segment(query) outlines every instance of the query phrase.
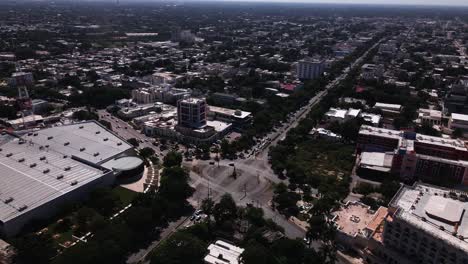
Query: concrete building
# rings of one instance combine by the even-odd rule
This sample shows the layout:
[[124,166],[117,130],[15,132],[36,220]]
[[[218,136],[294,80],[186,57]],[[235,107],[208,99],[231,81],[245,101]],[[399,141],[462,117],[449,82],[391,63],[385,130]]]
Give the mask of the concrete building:
[[448,125],[449,129],[453,130],[457,129],[461,129],[462,130],[464,134],[468,133],[468,115],[453,113],[452,113],[450,117]]
[[419,110],[418,108],[418,118],[416,121],[417,123],[422,124],[427,123],[427,124],[440,126],[442,123],[442,112],[437,110],[431,109],[424,109],[420,108]]
[[34,80],[33,75],[31,72],[16,72],[12,74],[12,76],[9,81],[9,85],[12,86],[31,86],[34,84]]
[[468,114],[468,107],[466,103],[468,99],[468,85],[467,85],[463,83],[458,83],[460,84],[454,84],[450,86],[450,90],[448,94],[446,96],[444,100],[444,111],[447,113],[457,113]]
[[383,152],[362,152],[358,158],[357,167],[356,173],[361,176],[366,176],[366,178],[377,179],[381,179],[385,177],[390,175],[392,171],[393,160],[394,154],[391,152],[387,153]]
[[238,128],[246,122],[249,122],[251,116],[250,113],[241,111],[241,113],[236,115],[236,110],[214,107],[206,105],[206,111],[210,112],[210,108],[214,110],[205,117],[205,125],[197,127],[189,126],[184,126],[178,125],[178,109],[169,105],[161,105],[161,111],[137,118],[133,120],[136,125],[143,128],[144,133],[149,136],[159,136],[173,139],[182,142],[197,144],[210,144],[222,138],[235,127]]
[[380,223],[387,214],[387,208],[381,207],[376,211],[371,210],[370,207],[360,202],[350,201],[343,205],[336,211],[332,213],[332,218],[331,220],[337,230],[336,235],[336,241],[345,246],[350,248],[361,249],[367,246],[370,235],[374,232],[377,227],[375,224],[376,220]]
[[227,108],[213,106],[209,106],[208,108],[208,112],[207,116],[212,120],[217,120],[226,122],[231,123],[236,127],[238,128],[242,127],[251,123],[252,119],[252,114],[249,112],[244,111],[240,110],[235,110]]
[[325,69],[325,65],[323,61],[317,60],[313,60],[309,58],[299,61],[297,64],[297,68],[296,68],[298,80],[299,79],[303,80],[314,79],[318,77],[323,73]]
[[360,116],[363,120],[364,124],[366,124],[375,127],[379,127],[381,123],[382,117],[381,115],[368,113],[361,112],[360,115]]
[[158,86],[154,86],[145,88],[141,88],[132,90],[132,100],[139,104],[148,104],[156,102],[169,103],[175,103],[178,101],[191,95],[191,91],[187,89],[174,88],[169,85],[160,85]]
[[221,93],[213,93],[213,94],[211,97],[211,98],[216,104],[229,105],[235,105],[240,104],[246,101],[246,99],[233,94]]
[[361,77],[366,80],[371,80],[378,79],[382,77],[384,72],[384,69],[382,65],[368,64],[364,64],[361,68]]
[[178,79],[179,80],[183,77],[180,75],[174,74],[170,72],[157,72],[150,75],[143,77],[142,80],[152,85],[161,85],[168,84],[172,85],[176,83]]
[[[5,134],[0,137],[0,173],[2,177],[0,188],[0,230],[3,235],[10,236],[17,234],[25,224],[34,219],[43,219],[52,216],[64,203],[71,202],[84,198],[87,193],[100,186],[107,186],[114,183],[116,176],[126,169],[126,160],[119,159],[133,154],[133,147],[96,122],[92,121],[82,123],[60,126],[19,134]],[[118,167],[120,171],[114,171],[114,167]]]
[[32,110],[34,114],[40,114],[44,112],[48,107],[49,106],[49,102],[45,100],[41,99],[34,99],[31,101],[32,105]]
[[403,178],[415,179],[443,185],[455,185],[459,184],[468,185],[468,151],[467,147],[463,141],[438,137],[428,136],[411,132],[407,132],[366,126],[362,126],[359,132],[359,136],[357,142],[357,149],[358,153],[367,152],[391,152],[393,156],[391,169],[391,173],[398,175]]
[[393,104],[383,103],[377,102],[374,106],[374,107],[372,108],[381,110],[384,117],[387,118],[393,118],[399,116],[403,108],[401,105],[397,104]]
[[340,141],[342,140],[342,136],[331,131],[323,128],[313,128],[309,133],[310,136],[314,138],[319,138],[331,141]]
[[349,202],[333,213],[332,220],[337,228],[336,237],[339,243],[356,251],[367,264],[415,264],[419,263],[436,264],[468,264],[468,217],[465,213],[468,208],[468,196],[466,192],[443,188],[421,183],[416,183],[412,186],[402,186],[390,202],[388,208],[381,207],[375,212],[369,209],[369,207],[358,202]]
[[214,243],[209,245],[208,249],[208,253],[204,259],[204,263],[209,264],[240,264],[242,263],[241,259],[241,255],[244,251],[244,249],[223,241],[218,240]]
[[192,128],[200,128],[206,125],[207,113],[207,105],[205,99],[192,98],[185,99],[179,100],[177,104],[178,124],[180,126]]
[[364,123],[371,126],[378,127],[381,121],[381,115],[368,113],[364,113],[361,109],[357,109],[349,108],[348,110],[337,108],[330,108],[328,112],[325,113],[325,120],[328,122],[337,122],[342,123],[359,117],[362,118]]
[[328,112],[325,113],[325,119],[329,122],[337,122],[342,123],[349,120],[356,118],[360,115],[361,110],[359,109],[353,109],[351,108],[347,110],[336,108],[330,108]]
[[[468,235],[468,216],[464,213],[468,208],[467,193],[418,183],[413,186],[403,186],[397,193],[389,204],[388,213],[383,222],[383,229],[380,247],[374,248],[374,256],[379,256],[381,261],[372,263],[422,263],[437,264],[441,263],[454,264],[463,264],[468,263],[468,243],[466,239]],[[386,250],[398,252],[403,257],[399,258],[384,258]]]

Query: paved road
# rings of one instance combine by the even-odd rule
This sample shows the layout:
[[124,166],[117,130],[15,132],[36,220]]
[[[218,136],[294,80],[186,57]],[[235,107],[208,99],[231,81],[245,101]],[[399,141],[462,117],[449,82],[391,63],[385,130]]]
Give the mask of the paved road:
[[[225,193],[231,194],[238,205],[244,205],[250,203],[263,209],[266,217],[271,219],[281,226],[285,228],[285,235],[291,238],[301,238],[305,236],[305,231],[270,208],[269,203],[272,196],[271,189],[271,184],[281,182],[270,168],[268,161],[268,151],[270,147],[275,145],[286,136],[288,131],[298,125],[300,121],[306,117],[310,110],[320,102],[328,93],[328,91],[335,87],[348,76],[350,70],[360,64],[367,55],[369,51],[381,43],[382,40],[375,44],[352,64],[339,76],[328,84],[325,89],[309,100],[309,103],[291,116],[291,121],[285,124],[278,130],[266,136],[272,140],[264,140],[257,148],[255,155],[249,155],[247,159],[240,159],[233,161],[220,161],[219,168],[229,168],[232,162],[237,169],[250,177],[250,179],[229,180],[229,173],[222,173],[212,168],[218,165],[209,163],[213,161],[201,161],[197,160],[191,163],[184,165],[189,166],[196,166],[202,170],[198,172],[190,171],[191,183],[196,189],[195,198],[198,202],[209,194],[212,199],[216,201]],[[190,221],[183,218],[180,222],[174,223],[164,230],[161,239],[151,244],[147,249],[143,249],[139,252],[129,257],[127,263],[136,263],[144,261],[145,257],[163,240],[175,232],[178,228],[186,226]],[[128,132],[120,130],[117,132],[125,138],[134,137],[138,139],[147,139],[147,137],[137,132],[137,134],[131,131],[129,126]],[[110,119],[112,126],[122,124],[121,121],[111,122],[115,120]],[[252,177],[256,181],[258,186],[252,186]],[[247,192],[247,183],[251,187]],[[319,248],[318,244],[311,246]],[[267,198],[265,194],[269,195]]]
[[136,138],[139,142],[139,149],[147,147],[154,149],[156,154],[160,157],[163,157],[169,150],[161,151],[159,147],[152,145],[155,139],[147,136],[140,131],[135,129],[128,123],[118,118],[111,115],[105,110],[98,110],[98,112],[100,119],[107,121],[111,124],[112,131],[121,137],[127,140],[131,138]]
[[285,138],[288,132],[299,124],[301,120],[305,118],[312,108],[316,106],[328,93],[332,89],[334,88],[342,81],[347,77],[351,69],[355,68],[356,66],[360,65],[369,52],[371,50],[377,47],[384,39],[381,39],[370,48],[360,57],[352,63],[349,67],[345,69],[343,73],[328,84],[323,91],[320,92],[308,101],[310,102],[292,115],[290,122],[284,125],[276,132],[270,133],[267,137],[271,138],[271,141],[265,141],[266,143],[261,147],[257,153],[257,158],[264,159],[268,155],[268,151],[271,146],[275,146],[278,142]]

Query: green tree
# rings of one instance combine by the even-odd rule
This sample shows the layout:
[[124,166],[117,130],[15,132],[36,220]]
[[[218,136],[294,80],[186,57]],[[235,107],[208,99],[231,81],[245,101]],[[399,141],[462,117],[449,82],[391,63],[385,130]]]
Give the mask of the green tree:
[[201,208],[206,215],[208,216],[208,220],[210,221],[212,216],[215,204],[213,200],[211,198],[207,198],[202,201],[202,203]]
[[214,207],[213,213],[215,220],[218,225],[222,225],[224,222],[228,221],[232,221],[236,219],[237,217],[237,207],[235,203],[235,202],[230,194],[224,194],[221,198],[220,200]]
[[159,191],[160,195],[166,199],[172,202],[177,202],[184,201],[192,195],[194,191],[192,187],[188,184],[189,176],[187,171],[179,167],[174,166],[170,167],[166,167],[163,171],[161,178],[161,185]]
[[155,153],[154,149],[153,149],[149,147],[144,147],[146,148],[142,148],[139,152],[140,155],[145,159],[147,159],[155,154]]
[[453,130],[452,135],[453,138],[462,138],[464,133],[463,134],[463,130],[459,128],[457,128]]
[[202,241],[194,236],[186,232],[179,231],[161,244],[161,245],[157,247],[151,257],[151,264],[203,264],[203,258],[206,252],[206,244]]
[[250,240],[245,247],[245,251],[243,252],[241,256],[244,262],[244,264],[274,264],[279,262],[273,257],[274,254],[264,246],[256,241],[254,240]]
[[13,244],[17,250],[17,260],[23,263],[34,263],[43,264],[50,263],[51,258],[56,255],[57,251],[54,245],[52,237],[46,233],[41,234],[29,234],[20,237],[14,240]]
[[139,145],[139,143],[137,139],[135,138],[131,138],[127,140],[128,143],[135,147],[138,147]]
[[181,154],[179,152],[173,151],[171,151],[164,157],[163,162],[163,166],[167,168],[175,166],[180,166],[182,162],[183,158]]

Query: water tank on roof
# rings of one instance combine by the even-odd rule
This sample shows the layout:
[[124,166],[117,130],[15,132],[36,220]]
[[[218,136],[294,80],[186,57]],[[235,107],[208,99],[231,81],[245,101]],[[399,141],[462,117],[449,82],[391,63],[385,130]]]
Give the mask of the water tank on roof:
[[237,116],[241,116],[242,115],[242,111],[240,110],[235,110],[234,115]]

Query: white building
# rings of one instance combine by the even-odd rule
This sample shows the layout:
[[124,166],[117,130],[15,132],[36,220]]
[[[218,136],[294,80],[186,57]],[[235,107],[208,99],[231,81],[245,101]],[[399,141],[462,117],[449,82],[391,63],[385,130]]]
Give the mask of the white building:
[[209,264],[238,264],[242,263],[241,259],[241,255],[244,251],[244,249],[233,245],[229,243],[219,240],[209,246],[208,249],[209,253],[204,257],[204,263]]
[[[95,121],[54,127],[22,134],[5,134],[0,136],[0,173],[1,177],[0,192],[0,232],[7,237],[17,234],[25,224],[34,219],[41,219],[51,217],[64,203],[72,202],[85,197],[87,193],[100,186],[113,185],[116,175],[112,168],[116,165],[114,159],[132,154],[133,147]],[[111,167],[107,165],[109,161],[114,161]]]
[[148,104],[156,102],[170,103],[174,103],[183,98],[188,97],[192,92],[188,89],[174,88],[170,85],[165,84],[161,85],[145,88],[141,88],[132,90],[132,100],[137,103],[142,104]]
[[375,109],[379,109],[383,112],[384,116],[388,115],[389,116],[396,116],[400,114],[402,110],[402,106],[398,104],[394,104],[382,103],[377,102],[374,106]]
[[426,123],[430,124],[431,125],[441,125],[442,123],[442,112],[437,110],[431,109],[424,109],[420,108],[418,111],[418,116],[417,123],[421,124]]
[[[421,263],[439,263],[464,264],[468,262],[468,216],[466,212],[468,208],[468,202],[467,193],[459,191],[418,183],[413,186],[403,186],[393,198],[389,205],[389,213],[385,219],[383,227],[383,239],[384,253],[387,248],[394,250],[410,259],[416,259]],[[380,263],[404,263],[397,259]]]
[[305,59],[298,62],[297,65],[296,72],[297,70],[297,76],[299,79],[303,79],[305,80],[310,79],[314,79],[318,77],[323,73],[325,69],[325,65],[323,61],[317,60]]
[[460,114],[456,113],[452,113],[450,118],[449,121],[449,127],[451,130],[460,129],[465,133],[468,133],[468,115]]
[[328,122],[336,122],[334,121],[341,123],[355,118],[359,116],[361,112],[361,110],[359,109],[355,109],[351,108],[347,110],[336,108],[330,108],[328,112],[325,113],[325,118],[326,118]]

